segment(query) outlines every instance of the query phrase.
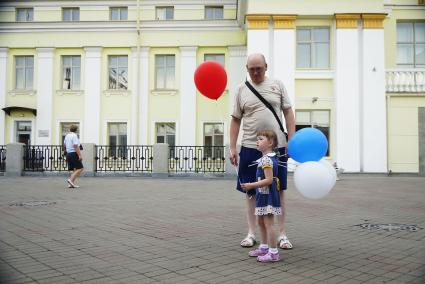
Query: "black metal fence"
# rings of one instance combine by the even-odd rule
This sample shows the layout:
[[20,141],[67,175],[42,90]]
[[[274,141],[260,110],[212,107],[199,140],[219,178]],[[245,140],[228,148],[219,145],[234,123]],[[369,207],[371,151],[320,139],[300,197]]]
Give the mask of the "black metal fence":
[[6,167],[6,146],[4,145],[0,145],[0,172],[4,172]]
[[[95,148],[95,156],[96,172],[152,172],[153,146],[137,145],[117,146],[97,145]],[[169,173],[225,173],[225,146],[169,146]],[[24,147],[24,171],[28,171],[41,172],[45,171],[56,172],[68,171],[66,159],[62,152],[62,145],[32,145]],[[6,146],[0,146],[0,172],[5,171],[6,155]]]
[[221,173],[225,172],[225,146],[169,146],[169,172],[173,172],[177,173],[179,172],[208,173]]
[[63,155],[61,145],[29,145],[24,147],[24,171],[59,171],[59,172],[68,170],[66,159]]
[[123,146],[113,146],[99,145],[95,147],[96,149],[96,172],[152,172],[153,148],[152,146],[131,145]]

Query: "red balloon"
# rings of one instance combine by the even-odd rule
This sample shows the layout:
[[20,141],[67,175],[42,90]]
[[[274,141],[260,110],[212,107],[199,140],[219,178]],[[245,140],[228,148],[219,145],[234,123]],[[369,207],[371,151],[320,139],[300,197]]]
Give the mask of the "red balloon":
[[208,98],[217,100],[223,93],[226,87],[227,83],[227,76],[226,72],[222,66],[218,63],[214,61],[206,61],[199,65],[194,74],[194,78],[195,84],[197,88],[201,94]]

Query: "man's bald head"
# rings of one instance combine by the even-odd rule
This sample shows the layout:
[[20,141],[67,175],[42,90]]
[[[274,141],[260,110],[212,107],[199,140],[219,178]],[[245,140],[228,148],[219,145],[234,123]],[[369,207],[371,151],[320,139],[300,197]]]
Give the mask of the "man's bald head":
[[247,65],[251,62],[255,62],[260,61],[264,64],[267,65],[266,60],[264,55],[260,53],[252,53],[254,54],[250,54],[247,59]]
[[264,55],[260,53],[254,53],[250,55],[249,55],[247,59],[247,62],[246,67],[248,72],[251,79],[255,84],[259,84],[263,82],[265,78],[265,73],[267,69],[267,64]]

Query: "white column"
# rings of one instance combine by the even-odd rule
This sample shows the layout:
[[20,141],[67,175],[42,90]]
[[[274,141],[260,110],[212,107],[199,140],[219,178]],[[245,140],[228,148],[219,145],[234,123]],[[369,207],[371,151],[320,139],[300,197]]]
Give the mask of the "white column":
[[5,145],[5,127],[6,129],[5,120],[5,113],[2,109],[7,106],[6,105],[6,89],[7,91],[6,85],[7,63],[8,49],[6,48],[0,48],[0,145]]
[[280,80],[284,82],[284,84],[289,96],[292,104],[296,103],[295,102],[295,56],[296,58],[295,49],[296,44],[295,39],[295,29],[275,29],[273,32],[274,41],[273,52],[273,77]]
[[37,110],[35,138],[35,145],[49,145],[52,143],[51,138],[52,125],[53,85],[53,70],[54,52],[54,48],[37,48],[37,60],[36,75],[37,81],[36,85],[37,97]]
[[336,152],[338,166],[349,172],[360,172],[360,126],[359,107],[360,85],[359,70],[360,66],[359,49],[359,34],[357,24],[355,28],[337,28],[336,33],[336,71],[335,88],[336,110]]
[[[234,99],[238,86],[244,82],[247,76],[246,69],[246,46],[233,46],[228,48],[229,54],[228,84],[229,90],[229,99],[228,112],[229,118],[232,113],[234,104]],[[240,144],[240,141],[243,134],[242,127],[241,128],[240,133],[238,137],[238,144]]]
[[193,77],[196,67],[196,53],[197,47],[180,47],[181,57],[180,82],[180,125],[184,125],[184,127],[180,127],[179,145],[188,146],[192,146],[196,144],[196,89]]
[[84,111],[84,137],[85,143],[92,143],[99,144],[100,140],[100,133],[99,129],[101,128],[100,121],[101,97],[101,75],[102,47],[85,47],[85,53],[84,88],[85,92]]
[[129,141],[132,146],[137,144],[138,123],[139,121],[138,117],[139,115],[138,110],[140,95],[140,88],[139,73],[140,75],[139,62],[140,58],[138,53],[138,49],[136,47],[132,47],[131,50],[132,51],[131,55],[132,77],[131,94],[132,98],[131,113],[131,120],[130,124],[131,133]]
[[271,37],[270,22],[270,16],[266,15],[249,15],[246,19],[248,28],[247,35],[247,54],[248,56],[254,53],[259,53],[263,54],[265,58],[269,68],[266,73],[267,75],[271,74],[273,77],[273,72],[272,68],[273,64],[271,56],[272,42],[273,38]]
[[140,121],[139,126],[142,129],[139,129],[139,142],[143,145],[148,145],[149,113],[149,54],[149,47],[141,47],[141,53],[140,70],[141,70],[139,79],[141,83],[140,84],[140,88],[139,113],[140,113],[139,117]]
[[265,57],[267,62],[269,63],[271,59],[270,58],[270,39],[269,30],[267,29],[259,29],[251,30],[249,29],[247,33],[247,54],[248,56],[254,53],[262,53]]
[[363,44],[362,48],[363,60],[362,80],[363,84],[362,89],[362,128],[362,138],[363,172],[387,172],[387,152],[386,109],[385,72],[384,53],[385,49],[384,44],[384,31],[382,27],[381,29],[363,29]]

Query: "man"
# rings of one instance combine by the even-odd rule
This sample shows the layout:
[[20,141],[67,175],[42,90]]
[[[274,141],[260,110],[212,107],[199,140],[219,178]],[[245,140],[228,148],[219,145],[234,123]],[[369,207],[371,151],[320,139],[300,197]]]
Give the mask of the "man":
[[80,188],[75,183],[76,178],[80,175],[83,170],[82,157],[79,140],[76,132],[78,128],[76,125],[70,125],[70,132],[65,137],[64,141],[64,145],[66,149],[66,157],[68,164],[68,170],[73,171],[69,179],[67,179],[68,187],[71,188]]
[[[244,183],[255,181],[256,168],[255,161],[261,157],[261,152],[256,150],[256,134],[258,130],[263,130],[267,129],[272,130],[278,135],[278,145],[281,156],[279,165],[280,195],[282,214],[278,219],[279,229],[278,246],[283,249],[291,249],[292,245],[286,236],[285,227],[285,197],[284,190],[286,190],[287,180],[287,175],[286,138],[273,114],[245,84],[241,84],[239,87],[235,96],[234,105],[230,126],[230,160],[233,165],[239,166],[237,190],[245,193],[240,186],[240,182]],[[289,98],[282,81],[271,79],[265,76],[267,69],[267,65],[264,55],[257,53],[252,54],[248,57],[246,67],[250,77],[250,83],[272,106],[282,123],[281,116],[283,111],[289,139],[295,133],[295,118]],[[256,218],[254,214],[255,206],[255,189],[247,192],[246,196],[247,210],[248,232],[246,238],[241,241],[241,246],[246,247],[252,247],[256,242],[254,233],[256,225]],[[243,120],[243,133],[241,149],[239,156],[240,158],[239,164],[236,148],[236,144],[242,120]]]

